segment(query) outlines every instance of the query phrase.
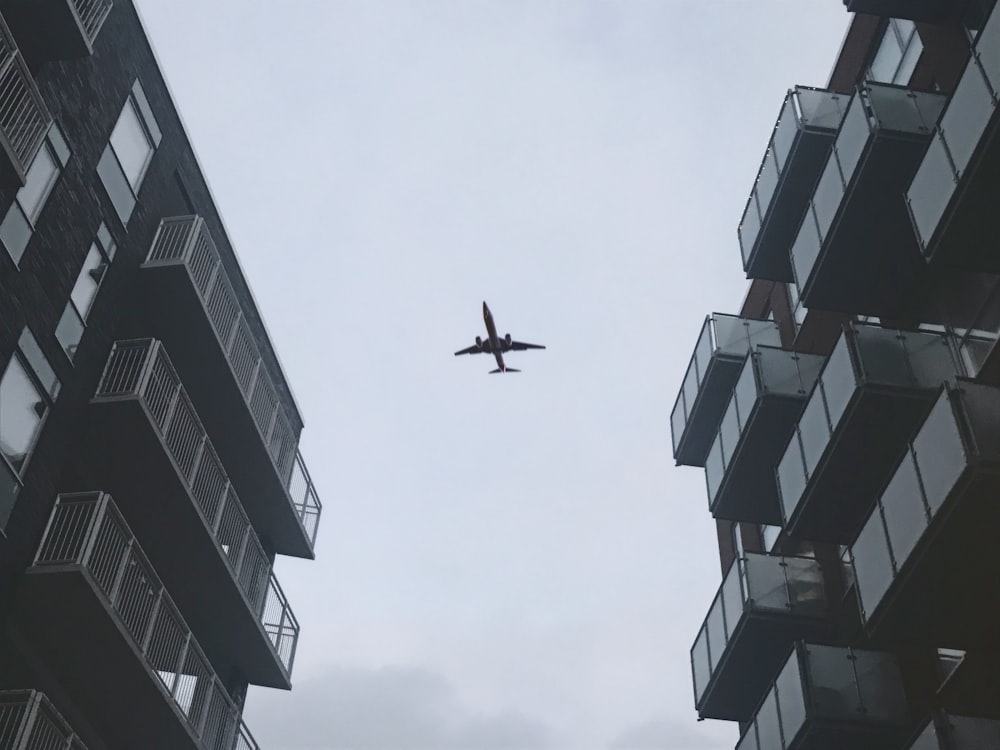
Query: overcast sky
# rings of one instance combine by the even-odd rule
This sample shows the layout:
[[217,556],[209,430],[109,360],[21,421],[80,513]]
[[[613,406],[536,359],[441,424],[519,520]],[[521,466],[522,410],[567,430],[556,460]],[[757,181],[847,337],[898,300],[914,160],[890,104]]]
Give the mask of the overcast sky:
[[[143,16],[305,418],[302,448],[325,505],[315,562],[280,559],[276,571],[302,625],[292,693],[252,688],[245,716],[260,745],[271,750],[448,748],[724,750],[735,746],[737,727],[724,722],[695,722],[688,653],[722,575],[701,470],[672,467],[668,416],[705,313],[738,311],[747,285],[740,266],[736,227],[785,92],[793,84],[824,86],[849,19],[840,0],[399,1],[375,0],[138,0]],[[483,332],[481,301],[488,300],[501,333],[549,347],[508,357],[521,374],[489,375],[492,359],[451,356]]]

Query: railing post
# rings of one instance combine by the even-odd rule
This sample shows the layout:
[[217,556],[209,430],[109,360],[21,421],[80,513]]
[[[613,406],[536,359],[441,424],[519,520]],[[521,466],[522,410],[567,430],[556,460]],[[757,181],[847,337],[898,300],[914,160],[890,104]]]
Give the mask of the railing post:
[[188,478],[188,483],[192,490],[192,495],[195,481],[205,449],[207,440],[207,435],[203,433],[196,451],[189,477]]
[[185,240],[183,249],[181,253],[181,260],[189,266],[199,229],[204,220],[200,217],[194,214],[188,234]]
[[230,334],[229,339],[226,343],[225,351],[231,362],[232,348],[233,348],[240,323],[243,319],[243,313],[241,308],[237,308],[237,313],[234,319],[234,323]]
[[141,651],[143,655],[148,657],[148,651],[151,645],[153,632],[159,615],[160,608],[164,593],[164,588],[161,584],[152,608],[149,619],[149,625],[141,646]]
[[88,567],[106,512],[106,508],[110,497],[105,493],[100,493],[94,514],[91,520],[84,547],[79,563],[84,567]]
[[214,519],[212,519],[212,526],[213,536],[218,537],[219,530],[231,487],[231,483],[228,478],[223,488],[221,498],[216,511]]
[[178,684],[182,669],[185,663],[190,641],[193,636],[189,630],[186,636],[178,656],[178,660],[175,664],[175,668],[173,672],[173,682],[169,689],[172,698],[176,703],[176,698],[175,691]]
[[121,584],[130,561],[132,549],[134,542],[134,537],[130,537],[126,545],[122,561],[117,572],[108,596],[113,609],[114,609],[120,592]]

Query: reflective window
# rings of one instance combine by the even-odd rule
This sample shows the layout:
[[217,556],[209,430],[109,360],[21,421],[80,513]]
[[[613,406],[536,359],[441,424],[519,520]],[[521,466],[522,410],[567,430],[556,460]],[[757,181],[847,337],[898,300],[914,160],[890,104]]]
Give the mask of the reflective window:
[[922,42],[913,21],[893,18],[889,20],[881,42],[870,65],[869,72],[869,80],[903,85],[907,84],[923,49]]
[[61,171],[68,162],[70,151],[57,125],[53,124],[27,173],[24,186],[19,189],[12,204],[0,224],[0,240],[15,263],[19,263],[33,234],[35,225],[56,182]]
[[110,144],[127,179],[132,188],[137,191],[146,167],[153,153],[153,146],[139,117],[134,101],[130,96],[111,135]]
[[136,81],[127,99],[96,169],[123,224],[127,223],[135,206],[138,193],[156,148],[162,136],[140,84]]
[[85,324],[107,269],[114,255],[116,247],[103,221],[97,233],[97,238],[91,246],[56,329],[56,336],[68,358],[73,359],[85,329]]

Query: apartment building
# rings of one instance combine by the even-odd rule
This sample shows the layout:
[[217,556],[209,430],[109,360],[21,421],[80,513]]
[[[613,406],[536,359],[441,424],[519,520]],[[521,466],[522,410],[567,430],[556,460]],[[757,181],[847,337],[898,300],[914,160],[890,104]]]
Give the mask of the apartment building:
[[735,217],[740,258],[750,283],[746,298],[729,312],[707,315],[670,418],[676,464],[704,469],[708,509],[717,524],[722,580],[690,648],[694,701],[699,717],[739,722],[738,750],[972,750],[1000,748],[1000,561],[994,540],[1000,521],[1000,149],[1000,12],[987,0],[844,0],[850,25],[825,87],[792,85],[782,103],[742,216]]
[[0,684],[0,749],[9,750],[193,748],[219,750],[257,748],[241,716],[248,684],[289,689],[300,625],[272,570],[277,554],[312,559],[322,506],[298,447],[303,420],[136,10],[130,0],[0,0]]

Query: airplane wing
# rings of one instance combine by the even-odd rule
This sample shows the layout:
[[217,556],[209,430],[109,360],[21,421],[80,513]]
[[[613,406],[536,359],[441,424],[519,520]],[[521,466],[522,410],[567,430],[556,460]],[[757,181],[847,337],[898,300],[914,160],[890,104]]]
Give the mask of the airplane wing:
[[455,356],[466,354],[474,354],[488,352],[489,350],[488,345],[482,348],[477,345],[473,345],[459,351],[455,352]]
[[543,345],[538,345],[516,341],[511,341],[510,348],[512,350],[542,349],[547,348]]

